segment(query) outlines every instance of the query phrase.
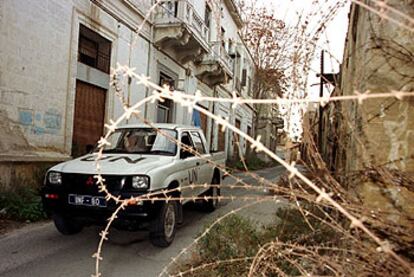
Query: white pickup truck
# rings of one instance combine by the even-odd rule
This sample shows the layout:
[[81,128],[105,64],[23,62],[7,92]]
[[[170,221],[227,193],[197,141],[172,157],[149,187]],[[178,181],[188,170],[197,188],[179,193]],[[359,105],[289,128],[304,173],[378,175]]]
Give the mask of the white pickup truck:
[[[171,193],[174,196],[181,196],[188,201],[193,197],[201,195],[217,196],[221,193],[218,186],[222,179],[222,174],[216,165],[225,163],[225,152],[210,154],[203,132],[197,127],[175,125],[171,124],[157,124],[152,128],[147,125],[129,125],[120,127],[108,138],[111,145],[104,148],[103,155],[100,161],[101,172],[109,191],[114,195],[126,199],[149,193],[180,188]],[[116,208],[114,201],[107,201],[96,185],[96,165],[95,160],[98,154],[93,152],[79,158],[59,164],[48,170],[42,192],[42,197],[45,210],[53,217],[56,228],[62,233],[67,235],[80,232],[85,225],[98,224],[105,224]],[[164,247],[169,246],[175,237],[176,227],[182,220],[182,204],[178,201],[144,201],[129,206],[119,214],[114,223],[114,227],[133,231],[144,228],[148,228],[150,232],[150,240],[154,245]],[[217,198],[202,202],[205,211],[214,211],[217,205]],[[170,138],[178,140],[183,144],[198,152],[201,156],[195,155],[186,150]],[[190,188],[191,184],[215,184],[215,186],[196,187]]]

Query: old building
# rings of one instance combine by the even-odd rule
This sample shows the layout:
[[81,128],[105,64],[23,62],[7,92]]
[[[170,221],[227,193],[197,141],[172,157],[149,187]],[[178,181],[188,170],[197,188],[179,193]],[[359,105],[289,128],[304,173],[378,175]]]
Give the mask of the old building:
[[[61,1],[57,0],[39,1],[6,0],[0,2],[0,123],[3,130],[0,135],[0,188],[18,182],[26,182],[42,172],[42,167],[80,155],[92,147],[102,134],[104,122],[116,118],[124,111],[110,84],[110,69],[119,64],[136,68],[136,73],[150,76],[152,81],[169,85],[179,91],[193,95],[198,89],[204,95],[229,98],[235,90],[240,96],[248,97],[253,80],[253,60],[238,34],[243,23],[234,0],[211,1],[201,0],[179,0],[163,1],[144,22],[153,1],[141,0],[83,0]],[[163,103],[152,103],[142,107],[141,114],[148,120],[155,122],[171,122],[200,125],[204,130],[210,146],[214,150],[225,150],[230,158],[240,149],[233,142],[233,135],[227,129],[223,134],[218,126],[201,114],[195,113],[189,117],[187,110],[171,100]],[[233,110],[230,104],[205,102],[198,105],[226,118],[245,132],[252,130],[253,107],[246,105]],[[123,97],[128,104],[135,103],[152,93],[146,87],[130,82],[123,87]],[[246,145],[241,138],[241,151],[245,151]],[[136,36],[136,30],[142,25],[142,31]]]
[[[255,125],[255,129],[256,135],[261,137],[261,140],[264,146],[273,152],[276,152],[277,146],[281,144],[281,132],[283,131],[284,125],[283,119],[280,117],[279,110],[277,105],[260,105],[256,105],[257,118],[257,122]],[[258,155],[262,160],[268,162],[272,159],[267,155],[263,153],[259,153]]]
[[[331,102],[323,108],[322,122],[314,121],[323,126],[321,135],[319,139],[321,152],[329,168],[334,171],[341,183],[355,186],[362,199],[370,206],[393,212],[402,210],[408,214],[413,214],[414,193],[401,184],[397,186],[392,181],[383,183],[377,182],[356,180],[349,176],[357,176],[359,172],[374,172],[365,170],[383,168],[394,174],[403,174],[413,177],[414,169],[414,97],[399,99],[392,97],[367,99],[363,101],[353,101]],[[414,48],[412,32],[372,13],[353,3],[349,18],[349,25],[343,62],[338,85],[333,93],[336,96],[347,96],[359,93],[390,93],[394,91],[414,92],[414,67],[413,60]],[[407,1],[387,1],[387,4],[408,14],[414,14],[414,6]]]

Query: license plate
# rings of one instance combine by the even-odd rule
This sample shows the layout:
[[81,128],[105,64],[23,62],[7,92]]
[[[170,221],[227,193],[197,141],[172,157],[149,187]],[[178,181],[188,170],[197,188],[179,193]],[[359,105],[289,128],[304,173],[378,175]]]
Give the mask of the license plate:
[[81,206],[98,207],[106,207],[106,199],[103,197],[95,196],[83,195],[79,195],[71,194],[68,196],[68,200],[69,204]]

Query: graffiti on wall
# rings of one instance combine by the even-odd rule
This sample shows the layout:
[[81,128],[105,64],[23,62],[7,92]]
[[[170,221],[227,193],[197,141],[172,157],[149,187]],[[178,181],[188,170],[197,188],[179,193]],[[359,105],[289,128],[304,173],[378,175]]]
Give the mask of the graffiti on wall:
[[54,109],[48,109],[47,111],[41,112],[35,111],[31,109],[19,109],[19,122],[25,129],[33,134],[38,135],[42,135],[46,134],[57,135],[62,128],[62,114],[58,110]]

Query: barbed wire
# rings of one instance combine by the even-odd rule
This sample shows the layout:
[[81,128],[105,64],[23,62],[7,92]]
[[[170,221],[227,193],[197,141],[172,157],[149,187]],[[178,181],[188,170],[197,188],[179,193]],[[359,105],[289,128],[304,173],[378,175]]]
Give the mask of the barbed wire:
[[[129,77],[138,79],[139,85],[144,83],[148,86],[158,90],[153,90],[153,95],[146,98],[129,108],[125,108],[125,113],[116,122],[115,120],[105,126],[109,130],[106,136],[99,141],[99,146],[100,150],[97,156],[97,167],[98,173],[96,177],[101,192],[105,192],[108,200],[113,200],[118,203],[122,203],[118,211],[125,207],[127,203],[132,203],[129,201],[141,201],[144,197],[138,197],[128,200],[123,200],[110,194],[105,185],[104,180],[99,178],[99,169],[100,171],[99,161],[102,156],[103,146],[111,146],[107,139],[112,132],[116,129],[117,125],[125,119],[129,119],[133,114],[139,114],[138,108],[146,103],[156,100],[162,101],[165,99],[169,99],[188,108],[189,112],[196,110],[212,119],[224,128],[228,129],[242,137],[247,141],[251,143],[251,148],[258,152],[263,152],[274,160],[285,167],[290,173],[289,178],[297,177],[318,194],[316,202],[326,201],[334,207],[351,221],[350,227],[360,229],[379,245],[379,249],[385,253],[389,254],[401,263],[406,269],[411,270],[410,265],[393,251],[391,246],[387,241],[383,241],[364,225],[362,221],[351,214],[342,206],[332,198],[332,194],[319,187],[300,172],[295,166],[295,164],[289,164],[264,146],[260,141],[260,137],[255,139],[247,135],[239,129],[229,123],[224,119],[196,105],[201,96],[190,97],[177,91],[171,92],[168,86],[161,87],[149,81],[148,79],[134,73],[133,69],[123,66],[120,72]],[[180,197],[175,199],[167,195],[173,191],[164,191],[165,197],[154,197],[151,201],[165,200],[163,201],[184,200]],[[95,255],[97,263],[97,267],[99,270],[99,262],[102,258],[98,251]],[[103,242],[106,238],[106,233],[103,233],[101,241]],[[359,99],[360,95],[356,95],[353,99]],[[387,95],[395,97],[394,92]],[[150,193],[146,197],[151,197],[155,195]],[[201,199],[209,200],[208,196]],[[215,97],[214,101],[221,101]],[[98,269],[95,276],[99,276]],[[198,200],[197,196],[191,199]],[[111,222],[117,217],[112,217]],[[190,188],[196,187],[193,184]],[[397,94],[400,98],[402,94]],[[365,95],[363,100],[367,99]],[[106,229],[109,229],[109,223]],[[377,94],[372,95],[377,96]]]
[[[318,205],[333,207],[345,217],[350,223],[349,230],[360,230],[378,245],[377,252],[382,252],[388,254],[400,264],[406,272],[413,272],[411,265],[394,251],[391,244],[387,241],[382,239],[363,223],[367,220],[353,214],[360,214],[356,207],[347,206],[344,201],[338,202],[335,195],[326,184],[322,187],[300,172],[295,163],[289,164],[262,144],[260,136],[253,138],[231,124],[226,119],[200,107],[196,104],[201,102],[230,103],[232,111],[245,104],[297,104],[318,103],[322,105],[330,102],[355,101],[360,104],[371,99],[394,98],[401,100],[414,96],[412,92],[394,90],[383,93],[360,92],[356,91],[354,95],[321,97],[312,99],[291,97],[287,98],[279,97],[275,99],[249,99],[239,96],[235,92],[231,98],[204,97],[200,91],[195,91],[193,95],[177,91],[172,91],[166,86],[162,87],[151,81],[149,77],[135,73],[135,68],[119,65],[111,72],[112,84],[118,97],[122,96],[122,88],[118,82],[124,77],[130,78],[138,84],[152,90],[152,94],[133,105],[129,106],[122,100],[124,112],[116,121],[111,121],[104,125],[108,133],[98,141],[98,151],[95,155],[96,167],[96,182],[100,191],[105,194],[108,201],[113,201],[119,206],[109,219],[105,228],[100,234],[100,239],[97,251],[93,256],[96,260],[95,267],[95,277],[101,276],[100,267],[103,245],[107,238],[111,225],[116,219],[118,213],[130,205],[135,205],[144,201],[177,201],[181,203],[185,201],[210,200],[212,196],[196,196],[190,197],[174,196],[173,193],[188,189],[215,187],[219,188],[219,185],[203,184],[194,184],[160,192],[150,193],[129,199],[125,199],[112,195],[105,185],[100,164],[105,146],[110,146],[109,137],[124,120],[128,120],[133,116],[140,117],[139,108],[145,105],[169,99],[187,109],[190,115],[193,111],[198,111],[214,121],[215,125],[221,125],[221,131],[229,130],[245,141],[250,143],[250,148],[258,153],[263,153],[286,168],[289,173],[288,179],[290,188],[285,189],[250,172],[244,161],[243,164],[247,174],[264,185],[261,187],[247,184],[241,178],[231,174],[226,167],[207,160],[210,164],[236,180],[235,184],[227,185],[232,189],[239,188],[249,190],[268,188],[282,193],[284,197],[294,199],[294,204],[300,211],[305,219],[313,214],[305,210],[298,199],[305,199]],[[268,201],[280,202],[280,195],[224,196],[215,196],[219,201],[228,200],[255,201],[247,205],[244,205],[218,218],[199,236],[187,247],[183,248],[161,272],[160,276],[168,274],[168,269],[215,226],[221,222],[230,215],[249,207]],[[281,245],[274,242],[262,247],[255,257],[243,257],[207,264],[181,272],[173,276],[183,276],[215,265],[245,261],[252,261],[250,271],[254,272],[265,251],[276,249],[275,245]],[[378,9],[357,0],[351,1],[366,8],[380,16],[412,32],[413,28],[384,14],[384,7],[408,20],[405,15],[388,6],[382,1],[376,1]],[[291,250],[287,252],[283,252],[281,256],[295,266],[304,275],[310,273],[291,257],[300,247],[290,244]],[[155,128],[157,132],[171,140],[187,151],[201,157],[200,153],[188,147],[175,138],[170,137],[161,131]],[[306,248],[300,248],[306,253],[296,252],[296,256],[308,255],[308,258],[316,253]],[[339,230],[343,229],[333,218],[328,216],[329,220],[335,224],[329,222],[325,223]],[[316,195],[310,195],[302,184],[311,189]],[[155,7],[162,1],[157,1],[148,14],[148,18]],[[300,190],[293,188],[291,181],[300,186]],[[146,119],[140,119],[154,128],[153,124]],[[239,151],[241,161],[245,160],[241,151]],[[282,275],[285,275],[281,269],[274,269]],[[142,32],[143,23],[137,32]],[[240,147],[240,140],[235,143]],[[332,273],[339,272],[332,269]],[[307,67],[305,62],[305,72]],[[311,226],[311,222],[306,223]]]

